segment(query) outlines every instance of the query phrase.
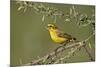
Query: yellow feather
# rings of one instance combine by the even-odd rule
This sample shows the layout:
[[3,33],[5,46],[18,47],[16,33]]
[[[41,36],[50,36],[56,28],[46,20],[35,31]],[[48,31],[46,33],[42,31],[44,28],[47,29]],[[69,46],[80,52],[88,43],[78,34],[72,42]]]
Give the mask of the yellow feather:
[[66,41],[66,38],[63,38],[58,36],[56,31],[55,30],[51,30],[50,28],[49,33],[50,31],[50,35],[53,41],[57,43],[62,43]]

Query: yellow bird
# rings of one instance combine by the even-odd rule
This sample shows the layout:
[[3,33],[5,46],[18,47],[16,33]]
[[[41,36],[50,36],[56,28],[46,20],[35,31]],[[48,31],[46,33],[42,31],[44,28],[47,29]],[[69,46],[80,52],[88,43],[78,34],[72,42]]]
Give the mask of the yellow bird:
[[75,41],[77,39],[68,34],[61,31],[60,30],[56,25],[52,24],[48,24],[47,27],[48,30],[50,34],[52,40],[55,42],[59,44],[65,44],[71,42],[71,41]]

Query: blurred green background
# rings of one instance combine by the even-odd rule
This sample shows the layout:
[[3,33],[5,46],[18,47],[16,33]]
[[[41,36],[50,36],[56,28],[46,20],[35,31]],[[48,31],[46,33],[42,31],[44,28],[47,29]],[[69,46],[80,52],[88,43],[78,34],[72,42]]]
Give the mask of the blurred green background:
[[[11,7],[10,5],[11,9],[11,49],[10,47],[11,51],[11,65],[17,65],[29,63],[31,60],[36,59],[37,59],[38,56],[41,57],[51,52],[57,47],[60,45],[56,44],[58,45],[54,45],[57,43],[54,43],[51,39],[49,35],[49,33],[46,29],[45,27],[46,27],[48,23],[54,23],[54,19],[53,19],[50,17],[46,17],[43,23],[42,20],[43,15],[39,14],[36,14],[33,10],[29,9],[24,13],[22,12],[24,11],[19,11],[17,10],[19,6],[19,5],[16,4],[16,1],[11,1]],[[80,28],[74,23],[66,22],[61,18],[57,17],[56,23],[55,24],[60,27],[60,29],[68,33],[69,34],[70,34],[77,38],[77,40],[81,41],[85,39],[89,36],[91,35],[92,31],[91,26],[88,26]],[[82,50],[77,52],[77,55],[76,55],[68,60],[68,62],[84,62],[89,61],[89,59],[85,51],[84,50],[83,48]],[[79,11],[84,14],[85,13],[89,16],[91,16],[93,10],[95,10],[95,6],[83,5],[75,5],[77,11]],[[70,5],[64,4],[59,4],[45,3],[46,6],[52,7],[62,10],[63,12],[67,12],[70,10],[68,9],[72,7],[72,5],[68,4]],[[95,45],[94,38],[93,36],[91,40],[90,38],[90,42],[92,46],[92,50],[93,58],[95,55],[95,48],[94,43]]]

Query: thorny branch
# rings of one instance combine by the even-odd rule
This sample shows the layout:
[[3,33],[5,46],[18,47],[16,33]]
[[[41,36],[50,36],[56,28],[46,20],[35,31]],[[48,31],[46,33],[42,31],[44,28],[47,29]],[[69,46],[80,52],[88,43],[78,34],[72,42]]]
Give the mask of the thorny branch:
[[[23,65],[31,65],[44,64],[54,64],[57,63],[55,64],[62,62],[64,63],[63,60],[67,59],[74,55],[74,53],[78,50],[83,47],[86,49],[87,54],[88,54],[91,61],[94,61],[93,57],[91,55],[85,46],[87,45],[85,44],[93,35],[94,37],[94,33],[86,39],[82,41],[78,42],[75,42],[68,45],[68,44],[62,47],[61,47],[56,51],[56,55],[55,55],[55,51],[52,52],[46,55],[45,56],[35,60],[32,60],[30,63],[26,64]],[[69,51],[68,54],[63,57],[59,58],[56,57],[58,56],[55,56],[59,54],[66,50],[68,49],[73,49]],[[63,49],[63,47],[64,47],[64,48]]]

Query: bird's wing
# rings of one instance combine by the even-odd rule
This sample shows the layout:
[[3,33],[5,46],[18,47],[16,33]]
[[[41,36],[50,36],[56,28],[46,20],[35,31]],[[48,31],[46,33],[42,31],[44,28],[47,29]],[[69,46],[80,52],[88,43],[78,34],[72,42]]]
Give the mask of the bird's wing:
[[68,34],[58,30],[57,33],[59,37],[61,37],[71,39],[72,37],[72,36]]

